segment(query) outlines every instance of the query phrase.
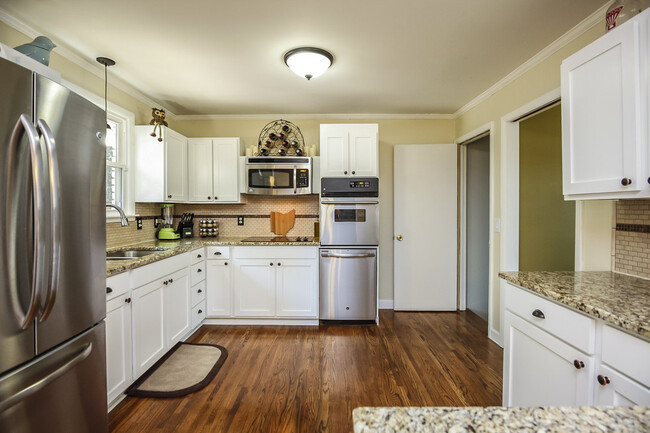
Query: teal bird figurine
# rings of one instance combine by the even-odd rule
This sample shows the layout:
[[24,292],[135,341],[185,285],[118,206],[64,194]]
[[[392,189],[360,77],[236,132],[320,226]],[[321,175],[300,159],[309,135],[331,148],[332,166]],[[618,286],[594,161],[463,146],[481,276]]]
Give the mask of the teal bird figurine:
[[16,50],[30,57],[47,66],[49,65],[51,50],[57,46],[47,37],[43,36],[37,36],[32,42],[15,47]]

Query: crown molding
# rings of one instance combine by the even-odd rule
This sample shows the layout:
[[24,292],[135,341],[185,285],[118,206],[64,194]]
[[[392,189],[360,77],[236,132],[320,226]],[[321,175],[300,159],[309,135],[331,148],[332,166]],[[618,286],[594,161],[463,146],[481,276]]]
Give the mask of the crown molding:
[[533,68],[584,33],[599,22],[602,22],[609,5],[608,3],[599,8],[590,15],[539,52],[496,83],[456,111],[452,116],[456,119],[462,115],[486,100],[493,95]]
[[288,114],[243,114],[221,115],[175,115],[175,121],[204,120],[257,120],[280,119],[351,119],[360,120],[358,119],[373,120],[381,119],[390,120],[454,120],[454,114],[371,114],[373,113],[365,114]]
[[[56,53],[71,62],[104,81],[104,68],[100,65],[89,60],[81,56],[65,45],[57,41]],[[162,107],[168,116],[175,117],[176,115],[165,107],[159,102],[138,90],[128,83],[114,74],[110,74],[110,84],[145,104],[151,107]],[[9,26],[31,38],[47,33],[31,26],[19,19],[15,17],[5,10],[0,7],[0,20]]]

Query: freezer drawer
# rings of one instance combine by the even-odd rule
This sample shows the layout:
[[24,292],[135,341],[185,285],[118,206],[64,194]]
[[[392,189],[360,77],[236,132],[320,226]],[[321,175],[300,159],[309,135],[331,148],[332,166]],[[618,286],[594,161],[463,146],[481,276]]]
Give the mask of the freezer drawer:
[[375,320],[377,312],[377,248],[356,249],[352,248],[349,249],[320,249],[320,320]]
[[105,322],[101,323],[73,339],[37,358],[19,369],[0,377],[0,432],[25,433],[47,432],[52,433],[99,433],[108,432],[107,414],[105,360]]

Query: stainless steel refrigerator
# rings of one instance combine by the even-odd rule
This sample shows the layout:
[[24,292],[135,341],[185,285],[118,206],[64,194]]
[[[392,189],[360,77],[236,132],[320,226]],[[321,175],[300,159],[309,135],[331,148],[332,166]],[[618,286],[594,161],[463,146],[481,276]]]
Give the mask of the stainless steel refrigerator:
[[104,317],[105,312],[105,148],[103,135],[106,129],[104,111],[62,86],[4,59],[0,59],[0,216],[0,432],[107,432],[107,418]]

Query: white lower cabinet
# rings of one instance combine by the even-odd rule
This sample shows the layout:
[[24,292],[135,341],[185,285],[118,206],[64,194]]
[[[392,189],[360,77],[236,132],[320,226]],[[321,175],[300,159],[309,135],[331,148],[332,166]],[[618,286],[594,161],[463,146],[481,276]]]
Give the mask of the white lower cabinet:
[[208,249],[207,278],[207,318],[262,319],[318,319],[318,247],[308,247],[244,246],[226,250],[222,247],[212,247],[214,251]]
[[166,324],[166,347],[170,348],[179,341],[189,331],[191,326],[190,312],[191,304],[190,306],[191,298],[189,280],[189,274],[186,268],[171,275],[164,283],[165,288],[165,312],[166,316],[165,320]]
[[115,400],[129,386],[132,381],[132,356],[131,352],[132,348],[131,329],[131,302],[130,293],[126,293],[107,302],[107,312],[105,321],[106,331],[106,353],[108,402]]
[[233,309],[232,306],[232,280],[231,275],[232,267],[228,260],[207,260],[207,317],[231,317]]
[[288,317],[299,317],[318,318],[318,289],[319,291],[318,269],[314,260],[289,259],[283,259],[277,261],[276,274],[276,312],[277,316]]
[[593,374],[594,359],[506,310],[506,323],[508,348],[504,353],[504,405],[509,406],[572,406],[591,405],[590,379]]
[[242,317],[273,317],[275,314],[275,268],[273,259],[239,259],[234,264],[234,283],[235,291],[234,308],[235,316]]
[[505,291],[503,397],[503,406],[571,406],[594,405],[650,405],[650,371],[647,366],[650,355],[650,343],[568,307],[555,303],[521,288],[508,284]]
[[165,309],[163,280],[158,280],[134,290],[132,298],[133,338],[133,369],[134,377],[138,377],[156,362],[166,352],[165,335]]

